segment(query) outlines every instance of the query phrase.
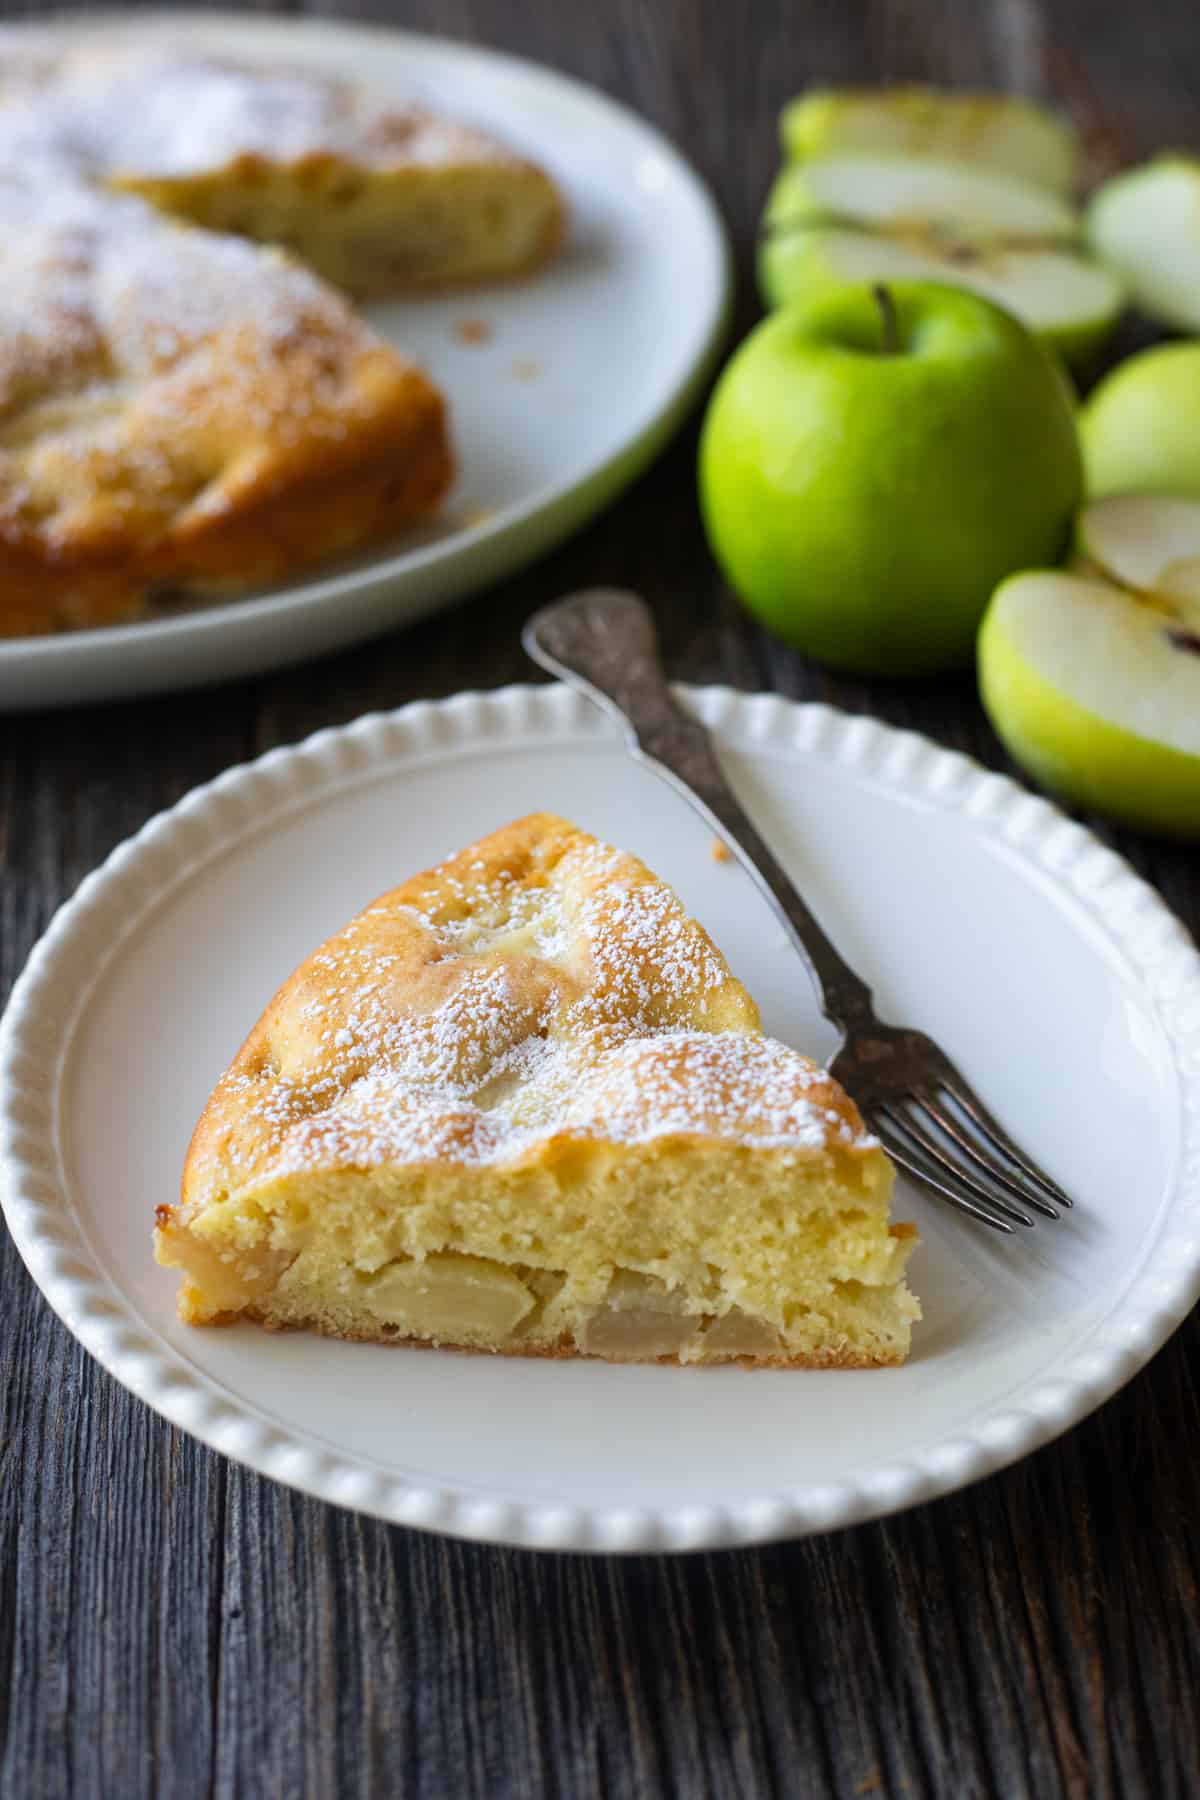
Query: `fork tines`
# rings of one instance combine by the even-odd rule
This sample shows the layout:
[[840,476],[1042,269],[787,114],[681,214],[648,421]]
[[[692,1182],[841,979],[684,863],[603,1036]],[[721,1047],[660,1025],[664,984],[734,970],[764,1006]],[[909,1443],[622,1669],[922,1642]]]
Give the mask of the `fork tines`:
[[1001,1231],[1011,1232],[1015,1223],[1031,1228],[1035,1222],[1026,1207],[1051,1220],[1060,1218],[1060,1208],[1071,1208],[1072,1199],[1021,1150],[964,1081],[958,1079],[918,1095],[889,1101],[870,1109],[870,1123],[891,1156],[911,1177],[973,1217]]

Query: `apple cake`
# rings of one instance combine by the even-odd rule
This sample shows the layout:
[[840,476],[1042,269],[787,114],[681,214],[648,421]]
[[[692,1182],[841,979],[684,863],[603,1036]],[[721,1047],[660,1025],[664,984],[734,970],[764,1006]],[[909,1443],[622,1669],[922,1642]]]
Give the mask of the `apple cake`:
[[310,269],[360,298],[516,275],[542,263],[560,243],[564,220],[563,198],[549,175],[487,133],[417,104],[401,104],[358,84],[302,68],[274,68],[170,48],[99,47],[65,51],[7,52],[0,68],[0,166],[55,168],[89,184],[135,194],[177,219],[290,249]]
[[888,1221],[893,1168],[845,1093],[812,1061],[762,1033],[756,1007],[702,927],[640,862],[548,814],[512,824],[375,901],[310,957],[277,994],[210,1098],[188,1152],[179,1204],[158,1208],[156,1259],[183,1272],[178,1311],[190,1325],[246,1320],[351,1338],[528,1355],[816,1367],[873,1367],[902,1362],[919,1307],[903,1281],[916,1230]]

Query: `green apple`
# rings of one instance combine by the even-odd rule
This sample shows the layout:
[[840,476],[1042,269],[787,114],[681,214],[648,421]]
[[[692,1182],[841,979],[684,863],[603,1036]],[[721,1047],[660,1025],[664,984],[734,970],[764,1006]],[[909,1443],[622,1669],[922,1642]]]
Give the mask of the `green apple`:
[[1118,278],[1074,251],[1080,221],[1061,197],[1011,176],[970,166],[914,157],[854,155],[815,159],[783,168],[768,200],[759,259],[760,284],[768,307],[782,305],[848,281],[937,280],[964,287],[1008,308],[1045,341],[1073,362],[1088,359],[1114,327],[1125,298]]
[[1014,318],[974,295],[930,284],[899,283],[889,290],[852,287],[771,315],[751,334],[728,365],[711,399],[700,443],[700,487],[703,515],[713,552],[752,612],[785,640],[821,660],[865,673],[913,675],[969,664],[979,618],[997,582],[1017,568],[1055,560],[1066,548],[1081,489],[1081,470],[1071,404],[1056,362]]
[[1200,501],[1177,497],[1133,494],[1115,495],[1092,502],[1082,509],[1076,524],[1076,550],[1088,568],[1117,584],[1142,595],[1188,600],[1196,595],[1200,568]]
[[1097,497],[1123,492],[1160,493],[1200,497],[1200,341],[1155,346],[1125,360],[1096,386],[1078,417],[1089,493]]
[[1200,836],[1200,597],[1173,603],[1170,609],[1098,580],[1049,570],[1020,573],[1001,585],[989,605],[979,636],[980,696],[996,730],[1015,760],[1042,784],[1071,803],[1137,826],[1175,835]]
[[1124,280],[1133,303],[1152,319],[1179,330],[1200,332],[1200,158],[1169,154],[1126,172],[1105,184],[1092,199],[1087,212],[1087,234],[1095,253]]
[[1010,173],[1067,194],[1077,183],[1080,161],[1078,137],[1068,124],[1029,102],[1012,96],[954,92],[928,87],[910,86],[892,89],[810,89],[783,109],[779,125],[785,154],[792,159],[850,151],[918,154],[968,162]]

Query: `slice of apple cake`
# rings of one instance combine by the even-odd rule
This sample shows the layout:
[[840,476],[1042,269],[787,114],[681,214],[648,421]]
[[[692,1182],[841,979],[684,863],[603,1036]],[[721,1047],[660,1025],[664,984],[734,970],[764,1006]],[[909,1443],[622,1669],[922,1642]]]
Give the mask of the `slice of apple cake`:
[[212,1095],[191,1142],[179,1205],[159,1207],[155,1255],[183,1273],[178,1310],[190,1324],[246,1319],[349,1337],[525,1354],[829,1367],[877,1366],[902,1362],[919,1307],[902,1280],[916,1230],[888,1221],[893,1169],[845,1093],[813,1062],[762,1033],[755,1004],[673,892],[638,861],[549,814],[514,823],[377,900],[312,955],[279,991]]

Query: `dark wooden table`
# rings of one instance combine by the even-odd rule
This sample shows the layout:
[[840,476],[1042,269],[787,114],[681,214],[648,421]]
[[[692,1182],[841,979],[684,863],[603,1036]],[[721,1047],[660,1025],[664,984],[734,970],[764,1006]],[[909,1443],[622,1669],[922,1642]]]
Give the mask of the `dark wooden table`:
[[[156,1419],[96,1367],[51,1314],[0,1231],[0,1788],[5,1796],[136,1795],[745,1796],[1194,1796],[1200,1792],[1200,1384],[1196,1317],[1117,1399],[1055,1446],[963,1494],[884,1523],[764,1551],[620,1561],[504,1552],[426,1538],[313,1503],[227,1463]],[[369,709],[527,677],[517,630],[532,607],[573,586],[602,580],[639,586],[657,601],[675,674],[824,699],[921,730],[1003,767],[968,680],[898,686],[835,679],[768,641],[734,607],[704,551],[693,499],[694,430],[688,429],[634,490],[560,552],[446,616],[313,666],[210,692],[0,722],[0,974],[6,989],[57,905],[122,837],[226,765]],[[806,0],[419,0],[350,2],[339,9],[502,46],[545,60],[627,99],[684,146],[716,189],[735,231],[741,265],[740,325],[755,315],[747,263],[781,100],[808,80],[927,78],[1053,94],[1086,128],[1098,162],[1200,139],[1200,23],[1193,0],[1142,0],[1136,8],[1087,0]],[[1113,840],[1194,928],[1200,918],[1197,856],[1119,834]]]

